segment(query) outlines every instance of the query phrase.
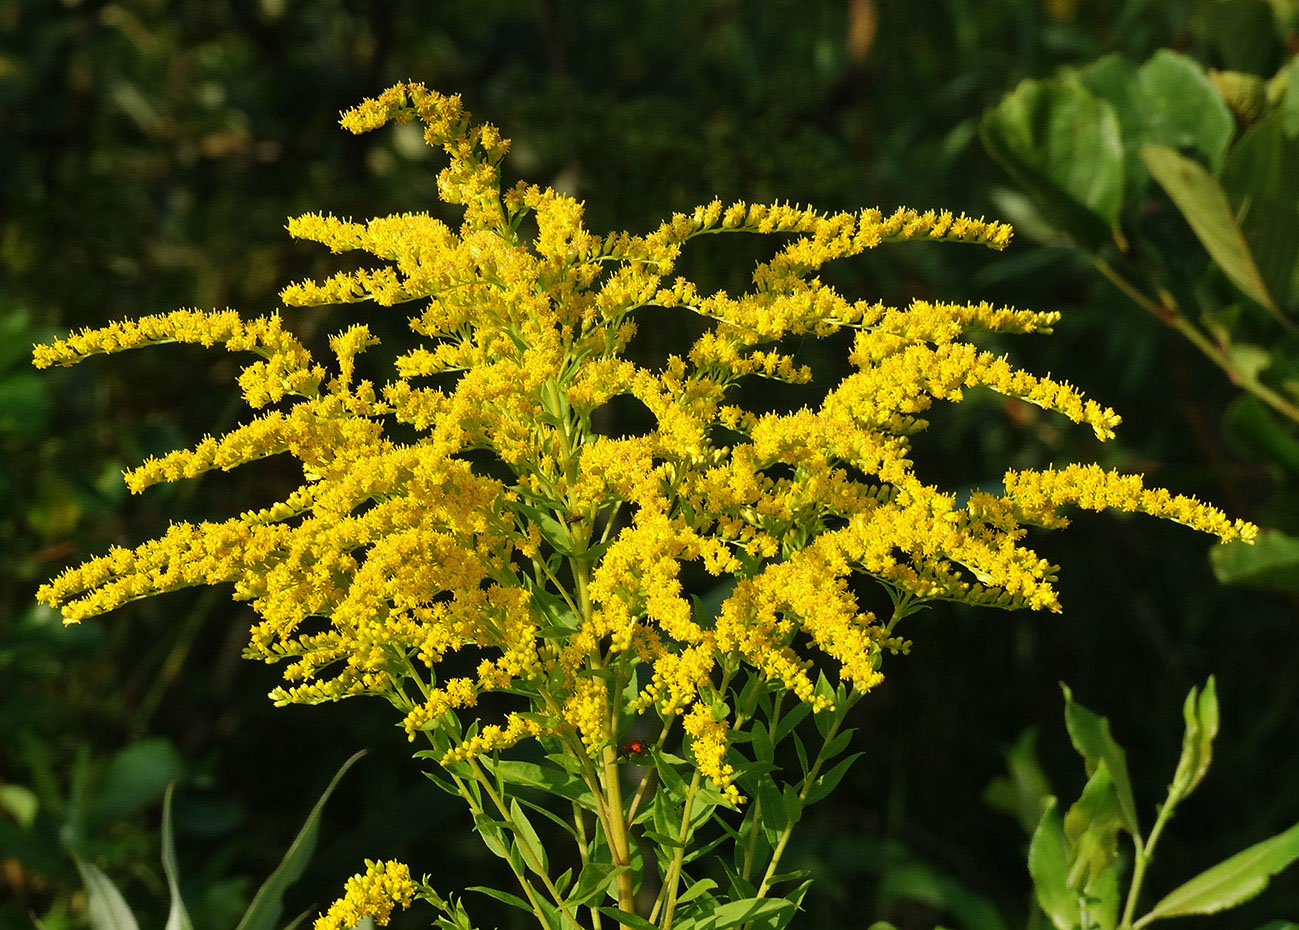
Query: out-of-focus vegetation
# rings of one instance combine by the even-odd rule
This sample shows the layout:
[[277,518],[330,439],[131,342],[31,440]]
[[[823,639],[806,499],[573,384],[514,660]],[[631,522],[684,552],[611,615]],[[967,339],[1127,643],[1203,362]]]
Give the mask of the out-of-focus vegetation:
[[[1294,202],[1293,163],[1267,146],[1291,147],[1293,113],[1245,78],[1295,73],[1295,4],[1286,0],[943,0],[872,0],[587,4],[557,0],[371,4],[341,0],[0,2],[0,926],[86,927],[81,881],[69,848],[110,875],[147,925],[163,925],[167,882],[158,864],[160,802],[167,782],[176,780],[175,834],[185,899],[198,930],[233,927],[339,764],[361,746],[374,750],[338,787],[312,867],[285,900],[290,915],[327,902],[359,856],[389,856],[487,875],[495,867],[436,802],[381,709],[355,704],[273,710],[264,699],[273,673],[239,660],[248,614],[212,593],[178,593],[71,630],[31,601],[36,585],[66,563],[151,534],[168,518],[219,516],[273,495],[280,463],[128,497],[118,474],[123,465],[195,441],[194,423],[226,429],[240,413],[229,362],[184,346],[37,375],[26,363],[30,344],[53,332],[184,306],[273,310],[279,285],[337,265],[284,234],[285,217],[312,209],[359,217],[432,208],[434,165],[416,132],[354,139],[334,126],[337,112],[405,77],[457,93],[516,141],[511,169],[579,195],[593,229],[651,227],[662,213],[713,199],[796,200],[835,210],[866,205],[943,207],[1019,221],[1020,239],[999,259],[920,247],[862,259],[835,279],[844,290],[897,303],[911,296],[974,297],[1065,313],[1053,338],[1005,347],[1029,370],[1063,375],[1126,417],[1108,461],[1295,534],[1294,424],[1225,377],[1221,367],[1094,270],[1097,256],[1157,308],[1180,307],[1219,350],[1285,399],[1293,366],[1293,274],[1269,247],[1286,216],[1243,206]],[[1178,734],[1166,727],[1190,687],[1215,672],[1224,715],[1216,770],[1186,805],[1148,879],[1163,888],[1294,820],[1299,812],[1299,658],[1294,597],[1216,584],[1198,538],[1162,525],[1079,520],[1078,533],[1042,544],[1063,565],[1064,616],[931,611],[909,622],[916,647],[856,719],[868,755],[790,855],[819,876],[799,918],[804,926],[863,925],[878,916],[905,928],[1034,926],[1019,824],[981,796],[1029,725],[1040,724],[1035,762],[1068,797],[1085,781],[1058,723],[1060,678],[1089,706],[1103,706],[1135,760],[1133,788],[1141,804],[1163,797],[1159,761],[1176,756]],[[1096,221],[1051,206],[1056,163],[1009,175],[981,144],[979,128],[1026,94],[1091,98],[1072,105],[1119,134],[1097,149],[1096,171],[1118,159],[1120,193],[1076,200]],[[1018,405],[1007,419],[987,402],[933,430],[922,464],[950,486],[998,480],[1004,467],[1068,460],[1090,437]],[[1231,109],[1208,103],[1188,136],[1140,130],[1142,70],[1176,57],[1205,78]],[[1203,231],[1186,199],[1142,153],[1144,142],[1164,146],[1164,163],[1218,183],[1276,313]],[[1299,885],[1282,874],[1260,906],[1182,926],[1249,929],[1278,914],[1299,915]],[[340,327],[352,307],[285,314],[308,342]],[[1069,163],[1094,129],[1054,120],[1054,156]],[[405,323],[366,311],[375,333]],[[691,272],[706,280],[711,252],[703,247]],[[485,924],[510,919],[473,900]]]

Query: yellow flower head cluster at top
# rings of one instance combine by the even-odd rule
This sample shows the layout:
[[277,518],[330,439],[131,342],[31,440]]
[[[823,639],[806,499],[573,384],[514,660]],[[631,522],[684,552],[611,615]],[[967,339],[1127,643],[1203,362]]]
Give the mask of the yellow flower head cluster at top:
[[[56,577],[38,595],[72,622],[181,586],[228,583],[258,613],[247,655],[286,666],[276,702],[311,702],[380,693],[404,709],[410,734],[470,720],[483,693],[508,691],[519,705],[501,721],[472,727],[444,755],[458,761],[530,738],[558,739],[594,755],[620,743],[635,712],[681,719],[697,767],[732,799],[723,680],[746,665],[820,711],[831,701],[814,685],[819,669],[860,690],[878,683],[881,652],[900,645],[852,593],[853,574],[872,576],[901,598],[1058,610],[1054,568],[1024,544],[1025,526],[1060,526],[1062,506],[1144,511],[1232,540],[1256,531],[1212,508],[1092,466],[1006,474],[1003,494],[975,493],[964,504],[916,475],[909,446],[934,400],[958,402],[967,389],[983,387],[1056,412],[1108,439],[1120,418],[1067,384],[1031,374],[962,339],[966,331],[1049,332],[1057,314],[918,300],[903,308],[847,298],[817,276],[824,264],[904,239],[1006,246],[1009,226],[935,211],[820,213],[807,207],[711,202],[642,234],[588,232],[575,199],[523,183],[502,190],[500,165],[509,145],[492,126],[472,123],[456,98],[401,84],[343,116],[353,133],[417,119],[450,160],[437,179],[441,200],[464,207],[458,229],[422,212],[356,222],[312,213],[289,221],[292,236],[374,256],[373,265],[284,288],[286,306],[365,302],[404,307],[416,338],[380,384],[359,376],[357,357],[377,342],[363,323],[338,332],[319,361],[274,314],[246,321],[234,312],[178,311],[82,332],[34,350],[41,368],[149,344],[185,341],[253,354],[238,383],[255,415],[231,431],[142,464],[125,476],[132,491],[286,452],[302,462],[303,484],[280,503],[215,523],[178,523],[142,546],[114,549]],[[803,383],[812,374],[786,347],[851,329],[853,369],[813,408],[757,415],[734,404],[734,387],[746,377]],[[705,292],[673,271],[691,238],[720,234],[772,236],[775,255],[757,265],[745,293]],[[655,369],[636,364],[625,352],[639,324],[665,325],[669,307],[691,310],[708,323],[691,347]],[[635,397],[654,417],[647,433],[613,437],[597,430],[602,407],[618,396]],[[689,562],[732,586],[719,609],[703,612],[681,576]]]

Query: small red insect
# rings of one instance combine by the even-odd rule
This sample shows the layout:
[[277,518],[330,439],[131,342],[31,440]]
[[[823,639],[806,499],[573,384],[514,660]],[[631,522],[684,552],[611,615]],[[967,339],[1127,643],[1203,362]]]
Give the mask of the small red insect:
[[631,755],[640,755],[645,753],[648,747],[644,740],[638,739],[629,739],[622,744],[619,751],[619,756],[623,757]]

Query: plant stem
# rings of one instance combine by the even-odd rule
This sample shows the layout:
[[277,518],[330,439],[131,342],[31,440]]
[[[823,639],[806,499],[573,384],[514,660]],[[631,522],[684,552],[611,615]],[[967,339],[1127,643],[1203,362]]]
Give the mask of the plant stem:
[[1138,837],[1134,837],[1135,851],[1134,870],[1120,926],[1122,928],[1139,928],[1149,921],[1144,918],[1132,924],[1132,920],[1148,863],[1152,860],[1155,846],[1174,809],[1181,798],[1170,793],[1166,802],[1161,806],[1155,822],[1145,843]]
[[1093,266],[1119,290],[1162,322],[1179,332],[1227,375],[1229,380],[1292,421],[1299,423],[1299,408],[1258,380],[1255,375],[1241,371],[1226,352],[1216,345],[1193,323],[1180,313],[1176,307],[1158,303],[1143,293],[1102,258],[1093,258]]

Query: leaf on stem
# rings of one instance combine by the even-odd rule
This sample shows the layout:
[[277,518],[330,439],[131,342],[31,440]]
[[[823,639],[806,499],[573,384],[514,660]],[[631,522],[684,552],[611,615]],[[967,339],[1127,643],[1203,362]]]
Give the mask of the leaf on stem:
[[1177,916],[1215,913],[1242,904],[1262,891],[1273,876],[1299,859],[1299,823],[1287,831],[1249,847],[1188,881],[1161,900],[1135,926],[1142,926],[1158,919]]

